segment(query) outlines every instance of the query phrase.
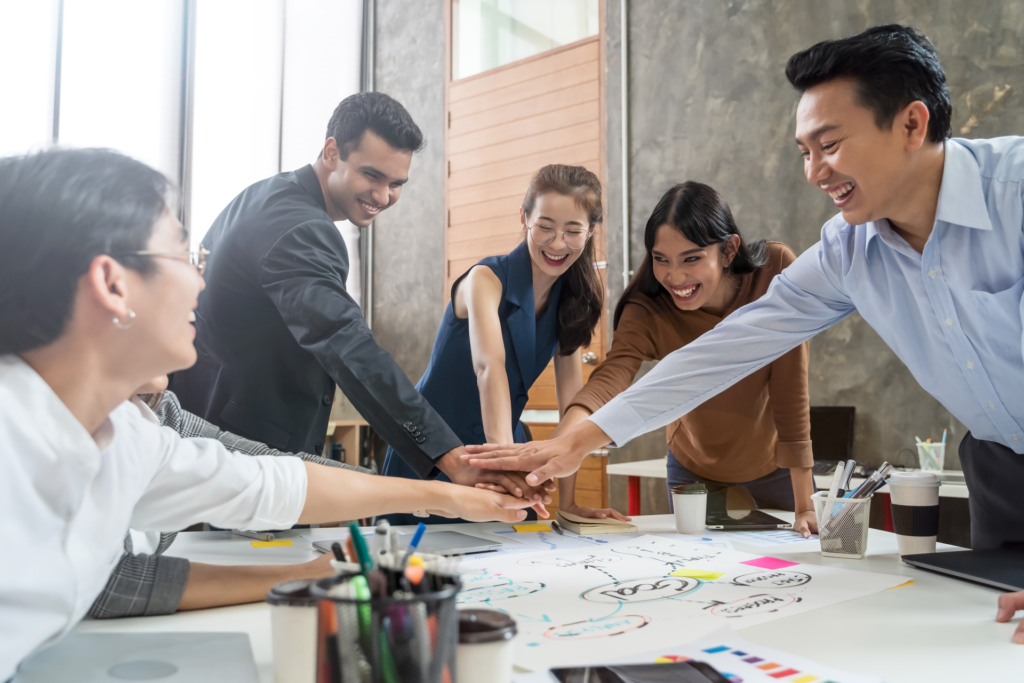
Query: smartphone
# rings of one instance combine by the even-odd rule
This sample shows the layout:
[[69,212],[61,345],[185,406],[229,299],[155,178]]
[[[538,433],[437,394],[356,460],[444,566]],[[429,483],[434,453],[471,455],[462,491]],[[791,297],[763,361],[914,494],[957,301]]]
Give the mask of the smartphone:
[[731,683],[728,679],[711,666],[703,662],[694,661],[655,664],[613,665],[594,667],[581,667],[552,669],[551,673],[559,683]]

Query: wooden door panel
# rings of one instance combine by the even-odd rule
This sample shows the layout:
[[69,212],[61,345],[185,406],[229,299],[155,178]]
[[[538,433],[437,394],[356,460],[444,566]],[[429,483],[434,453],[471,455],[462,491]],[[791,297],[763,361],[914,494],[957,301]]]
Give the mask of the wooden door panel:
[[508,90],[513,86],[530,82],[550,74],[581,65],[591,67],[599,61],[599,41],[590,38],[510,65],[451,83],[449,93],[449,102],[451,106],[465,99]]
[[518,142],[533,135],[566,128],[573,125],[590,122],[596,123],[599,113],[598,108],[595,104],[596,100],[586,102],[570,102],[561,108],[548,112],[522,117],[515,120],[459,135],[449,135],[449,152],[453,157],[462,153],[511,141]]
[[542,94],[505,105],[487,109],[481,112],[473,114],[467,113],[453,114],[449,130],[451,136],[458,136],[521,119],[524,111],[537,115],[564,108],[568,104],[595,101],[599,99],[599,81],[594,79],[564,89]]
[[523,138],[451,155],[449,159],[451,172],[454,173],[481,165],[510,160],[533,153],[537,150],[556,149],[600,139],[599,119],[595,118],[590,121],[532,135]]
[[[598,140],[591,140],[579,144],[531,153],[511,160],[486,164],[459,171],[453,171],[449,178],[449,191],[470,187],[477,184],[491,182],[516,176],[531,176],[540,168],[549,163],[582,164],[585,160],[600,159]],[[521,189],[525,193],[526,186]]]

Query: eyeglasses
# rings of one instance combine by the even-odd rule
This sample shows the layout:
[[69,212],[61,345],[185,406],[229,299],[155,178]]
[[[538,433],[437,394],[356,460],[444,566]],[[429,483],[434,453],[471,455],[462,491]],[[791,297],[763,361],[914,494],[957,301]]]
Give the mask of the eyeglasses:
[[564,243],[567,247],[573,250],[579,250],[583,249],[592,233],[588,230],[578,229],[572,229],[563,231],[559,231],[553,228],[536,224],[528,229],[531,239],[539,246],[546,246],[552,244],[560,234]]
[[206,258],[210,253],[201,243],[197,250],[193,250],[178,252],[134,251],[135,252],[126,252],[112,255],[115,259],[119,256],[146,256],[170,258],[177,260],[186,261],[195,268],[201,274],[203,273],[206,265]]

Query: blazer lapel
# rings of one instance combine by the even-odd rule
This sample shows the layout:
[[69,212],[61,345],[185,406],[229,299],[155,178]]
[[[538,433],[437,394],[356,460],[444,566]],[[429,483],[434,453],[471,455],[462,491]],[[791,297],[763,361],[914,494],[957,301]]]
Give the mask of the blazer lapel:
[[536,321],[532,281],[532,266],[527,246],[524,241],[509,254],[509,265],[505,296],[506,300],[518,308],[508,316],[508,325],[522,380],[528,383],[533,376],[536,352]]

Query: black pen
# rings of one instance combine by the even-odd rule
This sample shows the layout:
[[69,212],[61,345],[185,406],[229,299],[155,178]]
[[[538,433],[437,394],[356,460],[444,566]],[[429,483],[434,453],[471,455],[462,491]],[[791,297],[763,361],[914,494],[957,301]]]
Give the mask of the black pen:
[[331,547],[333,553],[335,558],[339,562],[346,562],[346,558],[344,557],[341,545],[339,542],[334,542]]
[[557,520],[551,520],[551,528],[555,531],[560,535],[565,535],[561,525],[559,524]]

